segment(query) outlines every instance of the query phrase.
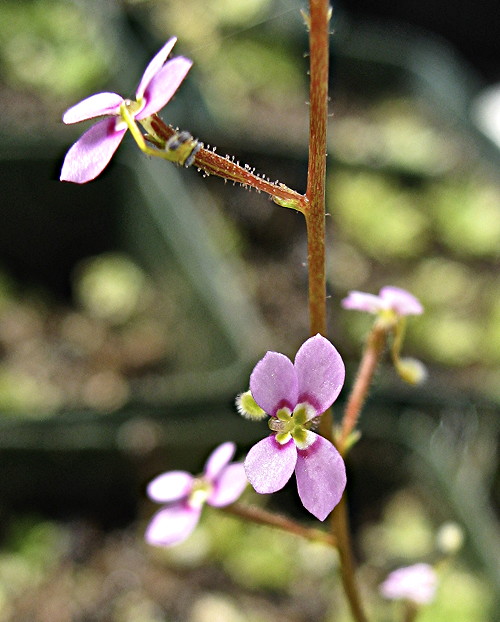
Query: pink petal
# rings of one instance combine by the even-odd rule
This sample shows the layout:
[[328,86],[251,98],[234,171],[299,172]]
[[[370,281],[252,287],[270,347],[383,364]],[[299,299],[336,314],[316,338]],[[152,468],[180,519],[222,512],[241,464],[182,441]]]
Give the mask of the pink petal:
[[290,478],[294,470],[297,458],[297,450],[294,442],[292,439],[284,445],[278,444],[273,434],[259,442],[251,448],[246,458],[244,465],[245,470],[248,480],[257,492],[263,494],[272,493],[283,488]]
[[220,474],[216,482],[213,490],[207,501],[210,505],[217,507],[223,507],[237,500],[241,495],[248,483],[244,467],[242,463],[233,463],[224,468]]
[[379,294],[381,299],[384,301],[387,307],[392,309],[402,316],[407,315],[418,315],[423,313],[423,308],[421,304],[415,296],[403,289],[391,286],[386,286],[381,289]]
[[190,473],[183,471],[170,471],[158,476],[149,483],[147,487],[147,494],[153,500],[160,503],[170,502],[179,500],[188,496],[191,491],[194,479]]
[[158,73],[163,66],[175,44],[178,39],[175,37],[171,37],[164,45],[149,63],[144,72],[136,92],[137,99],[141,98],[154,75]]
[[172,97],[184,79],[192,65],[192,61],[183,57],[176,57],[166,63],[160,71],[154,75],[145,90],[143,96],[146,102],[145,107],[136,115],[136,119],[141,120],[161,110]]
[[204,472],[205,478],[213,482],[230,461],[236,450],[235,444],[231,442],[226,442],[217,447],[210,455],[205,465]]
[[61,171],[60,180],[78,183],[85,183],[95,178],[104,170],[120,143],[127,129],[115,130],[115,118],[109,118],[98,122],[83,134],[80,138],[70,149],[66,155]]
[[93,118],[100,116],[111,115],[118,115],[119,108],[123,101],[122,97],[116,93],[102,92],[93,95],[81,101],[67,110],[64,114],[62,119],[65,124],[70,124]]
[[438,581],[436,572],[429,564],[423,563],[419,563],[412,566],[400,568],[390,573],[380,587],[380,592],[385,598],[392,599],[407,599],[419,604],[428,604],[434,599]]
[[250,387],[252,395],[257,404],[269,415],[274,415],[279,408],[287,405],[292,411],[297,404],[298,392],[298,385],[297,376],[293,364],[285,355],[274,352],[267,352],[265,356],[257,363],[250,377]]
[[336,448],[328,441],[317,434],[315,442],[306,450],[298,450],[297,464],[295,470],[299,496],[305,508],[317,518],[322,521],[326,518],[341,499],[346,483],[346,475],[344,462]]
[[148,543],[157,546],[170,546],[184,541],[192,533],[198,522],[201,514],[201,508],[193,508],[186,504],[178,504],[161,510],[154,515],[145,532],[145,538]]
[[379,311],[385,308],[384,304],[380,297],[375,295],[358,291],[351,291],[346,298],[343,299],[341,303],[344,308],[347,309],[363,311],[376,314]]
[[305,401],[311,404],[316,410],[319,415],[328,409],[338,396],[343,385],[345,377],[345,367],[340,355],[334,346],[325,338],[319,334],[305,341],[296,356],[294,365],[298,379],[299,395],[298,399],[299,403]]

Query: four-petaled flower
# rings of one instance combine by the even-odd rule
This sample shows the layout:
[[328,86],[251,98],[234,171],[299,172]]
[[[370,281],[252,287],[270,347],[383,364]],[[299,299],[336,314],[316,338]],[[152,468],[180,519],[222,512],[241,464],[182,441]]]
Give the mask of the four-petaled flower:
[[385,286],[380,291],[378,296],[368,293],[353,290],[340,302],[344,308],[368,312],[376,315],[376,326],[392,334],[393,338],[391,350],[391,354],[396,370],[402,379],[411,384],[419,384],[427,378],[427,371],[424,365],[416,359],[407,357],[402,359],[400,352],[402,346],[406,316],[411,315],[419,315],[423,313],[423,307],[418,299],[406,290],[392,286]]
[[368,312],[374,314],[403,316],[410,315],[418,315],[423,313],[423,307],[416,297],[402,288],[391,286],[385,286],[380,291],[378,296],[373,294],[356,291],[349,292],[348,296],[342,300],[342,306],[347,309],[351,309]]
[[63,164],[60,179],[76,183],[85,183],[95,178],[104,170],[120,143],[128,127],[123,118],[124,110],[134,119],[140,121],[154,114],[166,105],[178,88],[192,65],[192,61],[181,56],[166,60],[176,42],[176,38],[171,38],[154,57],[148,65],[137,88],[135,101],[127,100],[115,93],[105,92],[95,94],[83,100],[66,111],[63,117],[63,123],[70,124],[102,116],[108,117],[92,125],[68,151]]
[[397,569],[390,573],[384,582],[380,585],[380,592],[385,598],[393,600],[408,600],[418,604],[428,604],[434,599],[437,587],[437,576],[435,571],[429,564],[423,563],[419,563],[414,565]]
[[168,505],[156,513],[147,528],[145,538],[148,543],[158,546],[169,546],[182,542],[191,534],[199,520],[204,502],[215,507],[223,507],[237,500],[248,483],[242,463],[230,463],[236,449],[234,443],[226,442],[215,449],[208,458],[202,476],[196,477],[185,471],[172,471],[160,475],[150,482],[147,488],[147,494],[154,501]]
[[338,451],[329,441],[309,429],[314,419],[326,411],[336,399],[343,385],[345,374],[343,361],[334,346],[319,334],[305,341],[297,353],[293,364],[285,355],[275,352],[269,352],[257,363],[250,377],[250,391],[257,405],[270,416],[268,423],[274,433],[251,448],[245,460],[245,470],[249,481],[258,493],[272,493],[284,487],[295,470],[299,496],[305,508],[320,520],[324,520],[341,498],[346,484],[346,476],[344,463]]

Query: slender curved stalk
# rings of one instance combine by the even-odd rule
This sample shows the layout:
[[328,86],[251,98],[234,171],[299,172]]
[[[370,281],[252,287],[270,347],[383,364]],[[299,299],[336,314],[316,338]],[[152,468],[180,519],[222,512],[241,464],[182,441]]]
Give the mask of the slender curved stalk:
[[386,343],[387,329],[376,322],[367,339],[365,348],[355,381],[348,399],[344,413],[340,435],[336,442],[340,452],[344,454],[346,450],[346,442],[357,424],[361,411]]
[[340,502],[334,509],[331,515],[331,523],[337,539],[337,547],[340,559],[341,567],[341,577],[344,590],[348,600],[352,616],[356,622],[367,622],[367,618],[364,611],[355,574],[355,565],[352,550],[346,497],[345,493]]
[[277,514],[256,506],[250,506],[237,503],[219,509],[229,514],[240,517],[255,523],[272,527],[277,528],[283,531],[302,537],[311,541],[323,543],[332,547],[336,547],[337,543],[336,538],[327,532],[312,528],[308,528],[283,515]]
[[[194,158],[193,165],[207,175],[214,175],[270,195],[276,203],[283,207],[287,207],[302,212],[306,208],[308,201],[307,197],[289,188],[284,184],[277,182],[272,182],[265,177],[257,175],[249,165],[242,166],[236,161],[228,156],[222,156],[211,150],[205,149],[200,142]],[[158,115],[153,115],[147,119],[146,129],[150,133],[144,138],[158,148],[150,155],[160,155],[164,152],[167,141],[176,135],[176,130],[164,123]],[[145,152],[138,139],[136,141],[141,149]]]
[[408,602],[404,602],[404,613],[403,622],[415,622],[418,615],[419,611],[418,607],[414,603]]

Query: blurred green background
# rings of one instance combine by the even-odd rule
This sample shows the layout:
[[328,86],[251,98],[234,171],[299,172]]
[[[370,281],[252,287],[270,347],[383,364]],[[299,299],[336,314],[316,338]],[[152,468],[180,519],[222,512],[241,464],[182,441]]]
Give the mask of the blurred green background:
[[[0,563],[0,620],[155,622],[349,620],[336,575],[337,560],[330,551],[208,511],[197,533],[184,545],[168,552],[146,550],[140,536],[153,508],[144,502],[144,484],[164,468],[200,469],[210,448],[233,437],[242,451],[265,432],[258,426],[237,420],[232,403],[235,392],[246,388],[251,367],[267,348],[293,354],[308,333],[304,223],[300,215],[274,206],[265,196],[144,158],[127,138],[103,178],[81,188],[56,181],[63,155],[84,126],[66,127],[60,121],[64,109],[93,92],[110,89],[130,97],[149,58],[173,33],[179,38],[174,52],[194,59],[194,68],[161,117],[262,173],[304,192],[307,167],[307,36],[297,2],[272,0],[25,1],[4,0],[0,7],[0,35],[1,169],[4,223],[0,237],[0,378],[1,444],[0,508],[5,517]],[[404,387],[389,365],[383,365],[362,421],[363,438],[348,460],[353,529],[364,584],[373,590],[392,566],[442,556],[441,526],[451,521],[460,525],[466,537],[463,552],[442,567],[438,601],[422,614],[421,620],[493,621],[500,582],[498,428],[500,333],[500,193],[498,149],[476,128],[471,111],[482,81],[444,41],[406,27],[362,21],[339,8],[333,20],[328,196],[328,277],[331,338],[347,361],[349,386],[371,318],[341,309],[340,301],[351,288],[375,293],[386,283],[407,288],[422,300],[426,314],[410,321],[403,354],[421,358],[430,372],[424,387]],[[271,502],[306,520],[292,486]],[[369,601],[375,619],[386,620],[398,611],[374,595]]]

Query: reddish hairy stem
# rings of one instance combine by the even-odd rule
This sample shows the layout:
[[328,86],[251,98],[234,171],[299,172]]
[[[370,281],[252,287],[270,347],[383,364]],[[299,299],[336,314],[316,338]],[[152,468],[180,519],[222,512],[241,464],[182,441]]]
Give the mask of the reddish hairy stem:
[[312,335],[319,333],[326,335],[327,328],[326,313],[325,239],[325,205],[328,98],[329,48],[329,9],[328,2],[324,0],[310,0],[310,107],[308,179],[306,196],[310,202],[304,212],[306,219],[308,238],[309,293],[310,329]]
[[[325,198],[326,176],[326,154],[328,103],[329,10],[328,3],[323,0],[311,0],[310,5],[310,109],[308,178],[306,195],[309,202],[304,212],[307,229],[308,261],[308,284],[310,331],[312,335],[319,333],[327,335],[325,253]],[[319,431],[326,438],[332,441],[332,429],[333,421],[330,409],[321,417]]]
[[312,541],[319,542],[335,547],[336,543],[335,537],[324,531],[316,529],[308,528],[282,515],[268,511],[256,506],[248,506],[235,503],[220,509],[227,513],[263,525],[270,526],[307,539]]
[[363,355],[354,384],[348,399],[343,418],[341,432],[337,444],[339,451],[343,454],[346,449],[346,441],[358,422],[361,410],[369,390],[372,380],[386,343],[387,330],[382,326],[375,324],[368,337]]
[[[308,182],[306,195],[309,203],[304,211],[307,225],[308,240],[309,293],[310,330],[313,335],[319,333],[326,334],[327,325],[326,306],[325,241],[325,205],[328,105],[329,19],[329,0],[310,0],[310,110]],[[333,531],[337,539],[337,545],[341,562],[341,573],[343,585],[353,617],[358,622],[366,622],[355,576],[355,569],[348,520],[345,495],[334,509],[331,518]],[[328,439],[332,441],[332,416],[329,410],[321,418],[320,433]]]
[[[201,147],[195,154],[194,166],[202,170],[209,175],[215,175],[242,185],[246,187],[252,187],[284,202],[290,202],[287,206],[302,212],[307,204],[307,197],[278,182],[272,182],[255,174],[250,167],[240,165],[232,160],[228,156],[224,157],[210,150]],[[176,135],[176,131],[171,127],[165,124],[157,115],[153,115],[150,120],[151,127],[163,144],[150,137],[151,142],[162,148],[169,139]]]

